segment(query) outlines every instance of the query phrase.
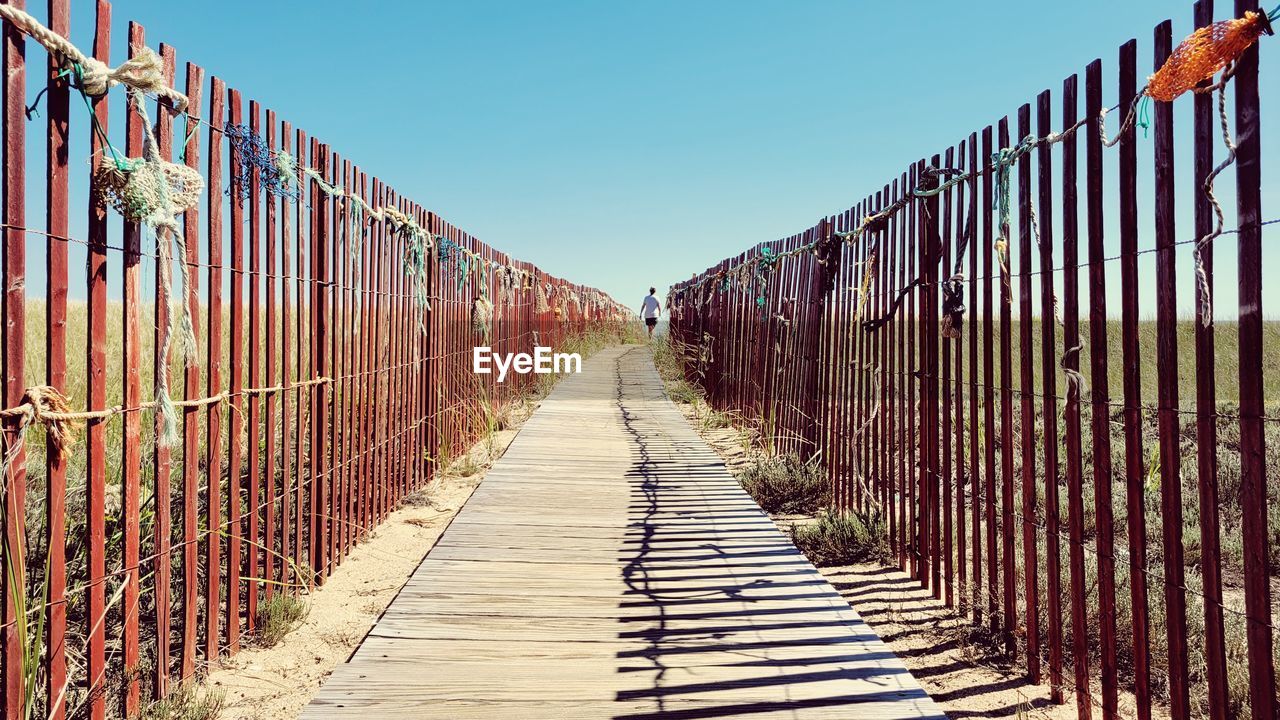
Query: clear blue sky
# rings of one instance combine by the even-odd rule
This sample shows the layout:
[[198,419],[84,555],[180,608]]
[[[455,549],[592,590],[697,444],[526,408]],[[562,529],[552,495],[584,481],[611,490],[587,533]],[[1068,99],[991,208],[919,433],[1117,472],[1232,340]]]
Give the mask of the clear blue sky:
[[[1139,37],[1141,75],[1149,73],[1151,27],[1173,12],[1176,38],[1190,31],[1191,2],[1090,0],[1048,4],[1009,0],[964,3],[699,1],[695,2],[248,2],[186,3],[116,0],[116,48],[123,48],[126,19],[140,20],[153,47],[159,40],[305,129],[396,188],[493,245],[571,279],[597,285],[633,307],[652,283],[661,289],[759,241],[791,234],[875,191],[913,160],[930,155],[1051,87],[1057,96],[1063,78],[1099,55],[1107,65],[1109,105],[1116,49],[1128,37]],[[89,2],[74,0],[75,33],[87,45]],[[1230,2],[1219,2],[1219,17],[1231,12]],[[1188,153],[1178,171],[1191,170]]]

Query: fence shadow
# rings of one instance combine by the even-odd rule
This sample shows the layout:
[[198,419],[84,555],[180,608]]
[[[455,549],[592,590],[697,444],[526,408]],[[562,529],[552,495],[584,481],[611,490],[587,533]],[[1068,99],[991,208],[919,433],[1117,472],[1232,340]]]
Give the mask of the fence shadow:
[[849,707],[852,714],[901,704],[900,717],[941,717],[897,660],[837,597],[817,572],[772,525],[705,445],[689,434],[668,434],[661,417],[644,409],[645,393],[656,388],[626,384],[623,371],[625,356],[617,362],[617,407],[633,444],[633,463],[625,477],[632,498],[619,558],[626,587],[617,637],[627,645],[617,653],[618,672],[635,676],[614,697],[624,706],[614,718],[724,718],[809,710],[828,716],[821,708]]
[[958,702],[964,709],[947,709],[949,718],[1014,717],[1032,710],[1040,711],[1044,717],[1075,716],[1076,711],[1073,705],[1058,706],[1050,701],[1048,685],[1035,685],[997,649],[991,648],[985,632],[972,626],[971,621],[945,605],[906,573],[893,568],[874,566],[858,566],[828,570],[824,573],[833,586],[889,644],[908,639],[907,647],[898,646],[895,651],[934,700],[940,703]]

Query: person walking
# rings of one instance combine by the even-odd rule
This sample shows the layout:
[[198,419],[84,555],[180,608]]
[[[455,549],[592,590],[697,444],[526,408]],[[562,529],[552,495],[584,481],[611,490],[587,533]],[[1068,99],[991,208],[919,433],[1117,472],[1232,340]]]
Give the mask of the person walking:
[[659,302],[655,295],[657,289],[650,287],[648,296],[643,299],[641,314],[645,321],[649,337],[651,340],[661,312]]

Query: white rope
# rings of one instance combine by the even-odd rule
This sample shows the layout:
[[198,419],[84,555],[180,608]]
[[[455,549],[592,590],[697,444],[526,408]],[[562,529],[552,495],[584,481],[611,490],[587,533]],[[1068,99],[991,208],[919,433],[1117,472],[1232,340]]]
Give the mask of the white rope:
[[90,96],[103,96],[112,86],[121,85],[166,99],[177,112],[185,111],[188,101],[186,96],[167,86],[164,79],[162,59],[151,49],[144,47],[132,58],[115,68],[83,53],[68,39],[52,31],[26,12],[9,4],[0,4],[0,17],[31,37],[53,54],[80,66],[82,89]]

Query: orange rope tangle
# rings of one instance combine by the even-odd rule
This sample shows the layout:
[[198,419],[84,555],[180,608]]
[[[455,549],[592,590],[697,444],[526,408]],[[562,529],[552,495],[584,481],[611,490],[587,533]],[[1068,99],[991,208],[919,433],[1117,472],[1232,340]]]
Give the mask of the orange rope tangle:
[[1155,100],[1168,102],[1212,77],[1225,68],[1256,42],[1263,33],[1272,34],[1270,21],[1264,12],[1248,11],[1244,17],[1217,22],[1197,30],[1186,38],[1173,52],[1164,65],[1149,78],[1146,94]]

